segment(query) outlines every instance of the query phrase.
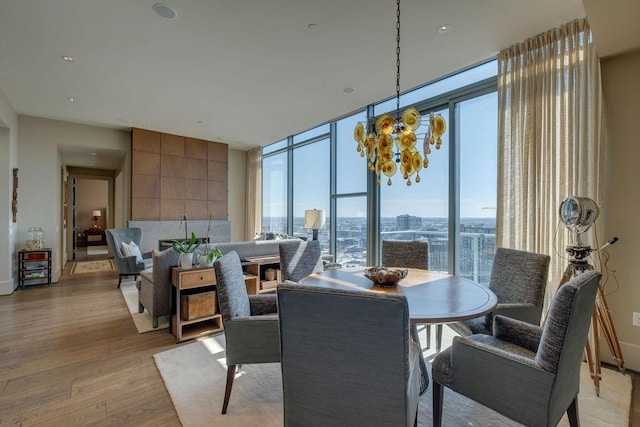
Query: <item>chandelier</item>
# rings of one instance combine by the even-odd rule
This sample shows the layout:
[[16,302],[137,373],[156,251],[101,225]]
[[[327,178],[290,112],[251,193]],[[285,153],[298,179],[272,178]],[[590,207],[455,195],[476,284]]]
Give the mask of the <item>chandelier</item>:
[[400,114],[400,0],[397,0],[396,23],[396,115],[384,114],[376,119],[373,131],[365,135],[365,129],[362,123],[358,123],[354,130],[354,138],[357,143],[357,150],[361,156],[367,158],[368,168],[376,174],[376,182],[380,186],[382,173],[388,177],[387,185],[392,185],[391,177],[398,171],[398,162],[400,171],[408,186],[412,185],[411,178],[415,174],[415,183],[420,183],[419,171],[423,168],[427,168],[429,163],[428,155],[432,153],[430,145],[435,145],[435,149],[440,149],[442,142],[441,138],[446,130],[446,123],[444,118],[439,114],[430,113],[427,128],[423,138],[422,155],[417,148],[418,136],[423,136],[416,133],[422,123],[422,117],[419,111],[414,107],[409,107]]

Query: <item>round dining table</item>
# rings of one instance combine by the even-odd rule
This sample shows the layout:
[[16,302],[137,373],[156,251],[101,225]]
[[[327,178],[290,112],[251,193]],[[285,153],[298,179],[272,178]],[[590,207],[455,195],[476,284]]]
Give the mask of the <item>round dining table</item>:
[[[418,324],[436,324],[449,323],[478,317],[492,312],[497,304],[497,297],[488,287],[458,276],[411,268],[407,269],[407,276],[394,286],[382,286],[365,277],[363,268],[347,268],[314,273],[301,280],[300,284],[309,286],[401,294],[407,298],[411,323]],[[389,267],[393,269],[402,267]]]
[[[448,323],[478,317],[492,312],[497,304],[497,297],[489,288],[467,279],[452,275],[425,270],[409,268],[406,276],[400,282],[393,286],[383,286],[365,277],[363,268],[345,268],[314,273],[302,279],[299,284],[307,286],[353,290],[359,290],[365,292],[377,292],[401,294],[406,297],[409,309],[409,316],[411,324],[410,332],[413,340],[419,343],[417,324],[435,324]],[[427,391],[430,380],[423,354],[420,352],[419,362],[420,374],[420,396]],[[389,267],[390,270],[402,267]]]

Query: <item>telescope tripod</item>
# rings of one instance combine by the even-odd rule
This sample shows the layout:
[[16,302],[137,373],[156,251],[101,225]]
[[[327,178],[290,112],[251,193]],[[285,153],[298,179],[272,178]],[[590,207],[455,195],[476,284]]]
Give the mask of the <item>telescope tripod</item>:
[[[601,284],[599,283],[597,292],[594,310],[592,316],[592,323],[591,327],[592,337],[591,342],[588,338],[585,348],[585,353],[591,376],[595,387],[596,395],[599,396],[601,375],[601,367],[599,337],[599,328],[601,329],[604,337],[615,362],[620,370],[624,372],[624,362],[616,332],[609,310],[604,292]],[[558,287],[559,288],[573,277],[579,275],[585,271],[594,269],[585,258],[591,253],[592,249],[588,246],[568,246],[566,250],[571,257]]]

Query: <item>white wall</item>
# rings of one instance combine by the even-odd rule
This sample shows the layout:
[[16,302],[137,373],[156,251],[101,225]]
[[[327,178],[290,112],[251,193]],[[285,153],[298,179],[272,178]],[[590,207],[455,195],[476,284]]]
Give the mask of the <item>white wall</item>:
[[[18,223],[13,223],[12,216],[13,168],[18,167],[17,154],[18,117],[2,91],[0,91],[0,295],[11,294],[17,285],[15,279],[15,262],[16,244],[15,237]],[[22,209],[19,203],[18,212]],[[20,194],[20,183],[18,190]]]
[[[605,194],[602,210],[604,214],[604,229],[605,235],[601,237],[601,244],[613,236],[619,237],[619,242],[607,249],[610,255],[608,267],[615,271],[615,276],[610,274],[604,288],[609,308],[616,330],[626,367],[640,372],[640,327],[631,325],[633,312],[640,312],[640,277],[635,267],[640,255],[640,189],[640,121],[640,51],[602,60],[601,67],[608,136],[606,151],[605,178]],[[603,360],[611,360],[607,344],[602,341],[600,347],[604,355]]]
[[18,116],[18,123],[20,130],[20,138],[18,146],[18,154],[20,173],[18,228],[16,241],[18,246],[25,240],[27,227],[40,225],[46,233],[46,246],[53,248],[53,280],[57,281],[62,268],[59,239],[60,215],[60,170],[63,166],[58,155],[57,145],[107,148],[130,151],[130,134],[124,131],[25,116]]
[[232,149],[228,149],[228,213],[231,224],[231,241],[241,241],[245,240],[245,220],[246,210],[245,203],[246,181],[246,152]]

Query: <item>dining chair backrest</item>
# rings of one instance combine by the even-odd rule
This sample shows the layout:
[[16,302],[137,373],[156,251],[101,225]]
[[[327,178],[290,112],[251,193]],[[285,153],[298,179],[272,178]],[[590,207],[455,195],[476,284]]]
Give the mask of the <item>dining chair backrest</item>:
[[279,246],[280,264],[281,272],[283,281],[287,281],[298,282],[312,273],[323,272],[320,243],[318,240],[305,241],[299,240],[288,240],[282,242]]
[[549,255],[500,247],[496,250],[489,287],[498,296],[498,302],[502,304],[525,302],[542,308],[548,276],[550,259]]
[[324,288],[292,284],[279,284],[277,289],[285,426],[358,425],[401,426],[414,424],[419,388],[419,378],[413,375],[409,360],[419,352],[419,347],[411,344],[409,332],[409,313],[406,297],[399,295]]
[[384,240],[382,242],[382,250],[381,265],[391,267],[416,268],[428,270],[429,249],[427,241]]
[[215,260],[214,267],[216,275],[216,288],[218,303],[223,320],[225,322],[239,316],[251,316],[249,299],[244,280],[244,276],[240,259],[238,255],[234,250]]

